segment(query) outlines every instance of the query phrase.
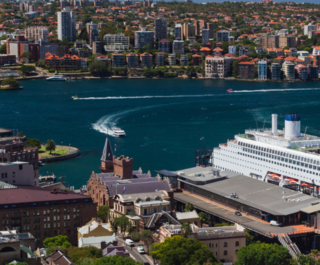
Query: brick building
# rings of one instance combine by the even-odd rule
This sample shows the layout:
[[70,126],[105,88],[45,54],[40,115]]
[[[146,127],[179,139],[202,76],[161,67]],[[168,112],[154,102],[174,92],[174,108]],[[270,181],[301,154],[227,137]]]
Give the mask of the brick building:
[[23,232],[28,232],[34,235],[38,248],[46,238],[62,234],[68,236],[69,240],[72,245],[77,245],[77,228],[85,224],[90,221],[92,217],[96,217],[96,205],[91,198],[85,195],[58,190],[52,190],[43,188],[26,186],[16,186],[0,182],[0,209],[2,217],[2,221],[0,224],[1,229],[5,230],[7,227]]
[[55,70],[69,71],[78,70],[82,68],[81,65],[81,60],[83,60],[78,57],[79,56],[66,54],[62,57],[60,57],[54,54],[48,53],[47,53],[45,57],[45,65]]
[[238,65],[238,74],[240,78],[248,79],[253,78],[254,78],[254,68],[255,64],[252,62],[240,62]]
[[[25,143],[20,140],[3,140],[5,141],[0,141],[0,163],[6,163],[18,161],[23,162],[28,162],[30,166],[31,165],[33,166],[34,176],[34,185],[38,187],[39,179],[39,164],[38,149],[36,148],[26,148],[24,144]],[[1,178],[2,181],[5,181],[5,179]]]
[[6,64],[15,64],[16,62],[16,57],[17,59],[16,55],[9,55],[1,54],[0,57],[0,65],[2,66]]
[[87,194],[93,198],[91,199],[99,205],[97,206],[106,205],[113,209],[113,196],[124,193],[126,194],[130,194],[146,192],[154,192],[156,189],[159,190],[171,191],[170,184],[166,181],[161,181],[156,178],[152,178],[150,172],[146,174],[142,172],[142,169],[137,170],[133,170],[133,159],[131,158],[122,156],[118,157],[113,156],[113,154],[109,138],[107,138],[106,141],[101,159],[101,167],[100,165],[101,174],[92,173],[87,183]]

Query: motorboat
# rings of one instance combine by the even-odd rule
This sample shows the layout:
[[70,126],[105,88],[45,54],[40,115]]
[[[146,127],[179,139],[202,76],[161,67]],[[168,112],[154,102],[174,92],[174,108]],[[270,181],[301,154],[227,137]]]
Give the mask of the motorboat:
[[67,81],[67,77],[66,79],[63,75],[56,75],[46,78],[47,81]]
[[74,101],[75,100],[80,98],[76,95],[71,97]]
[[125,137],[126,136],[125,131],[119,128],[113,128],[113,135],[117,137]]
[[226,91],[229,93],[235,92],[233,90],[233,89],[231,89],[231,88]]

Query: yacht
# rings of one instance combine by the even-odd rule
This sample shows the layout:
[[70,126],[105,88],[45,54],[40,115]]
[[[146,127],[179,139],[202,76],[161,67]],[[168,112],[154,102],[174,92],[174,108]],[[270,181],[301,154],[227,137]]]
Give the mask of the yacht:
[[219,145],[219,147],[214,148],[213,155],[213,166],[222,170],[229,170],[252,178],[301,191],[308,194],[320,194],[320,137],[301,132],[300,118],[300,114],[290,114],[285,114],[285,125],[283,130],[277,129],[277,114],[272,114],[272,128],[250,129],[242,133],[235,135],[235,138]]
[[126,136],[125,131],[119,128],[113,128],[113,135],[117,137],[125,137]]
[[63,75],[56,75],[49,77],[45,80],[50,81],[67,81],[67,77],[66,79]]

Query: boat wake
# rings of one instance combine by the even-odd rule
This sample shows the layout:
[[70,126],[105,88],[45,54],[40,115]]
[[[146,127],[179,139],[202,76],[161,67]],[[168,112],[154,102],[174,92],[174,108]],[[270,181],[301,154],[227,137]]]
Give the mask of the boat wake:
[[273,92],[279,92],[296,91],[313,90],[320,90],[320,88],[298,88],[296,89],[268,89],[252,90],[239,90],[231,92],[233,93],[254,93],[258,92],[262,93]]
[[92,124],[92,128],[95,130],[108,135],[113,136],[113,129],[117,127],[117,122],[124,116],[131,113],[143,110],[148,109],[166,106],[171,105],[182,104],[180,103],[170,103],[168,104],[162,104],[137,108],[131,109],[108,115],[102,117],[96,122]]
[[153,96],[149,95],[143,96],[120,96],[102,97],[91,97],[79,98],[75,100],[109,100],[128,99],[141,99],[160,98],[185,98],[204,97],[209,97],[220,96],[222,95],[212,94],[205,94],[199,95],[169,95],[168,96],[164,95],[157,95]]

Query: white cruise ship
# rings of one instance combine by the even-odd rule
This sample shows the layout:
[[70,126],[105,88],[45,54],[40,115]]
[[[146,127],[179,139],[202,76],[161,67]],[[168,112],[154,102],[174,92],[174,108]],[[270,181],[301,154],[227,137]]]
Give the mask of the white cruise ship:
[[272,114],[272,128],[268,129],[246,130],[244,134],[235,135],[235,139],[223,144],[220,144],[218,148],[214,148],[213,155],[213,166],[219,169],[231,171],[282,186],[291,187],[309,194],[314,193],[319,194],[320,188],[320,137],[301,133],[300,130],[300,114],[285,114],[285,127],[282,131],[277,129],[277,114]]

